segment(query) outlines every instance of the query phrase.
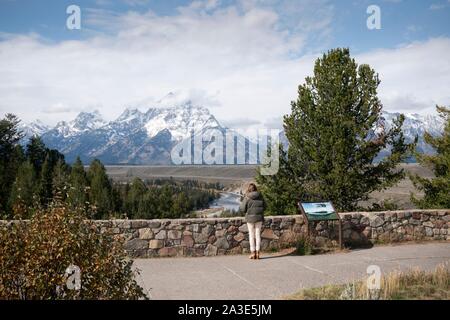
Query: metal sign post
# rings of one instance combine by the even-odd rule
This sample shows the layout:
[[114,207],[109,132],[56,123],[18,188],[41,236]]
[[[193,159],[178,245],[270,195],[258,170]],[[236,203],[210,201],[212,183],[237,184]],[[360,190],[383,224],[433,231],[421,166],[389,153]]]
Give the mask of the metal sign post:
[[331,202],[299,202],[299,208],[302,214],[306,218],[307,231],[308,237],[310,234],[310,223],[314,226],[314,222],[321,221],[338,221],[339,225],[339,246],[342,250],[342,225],[340,217],[334,208]]

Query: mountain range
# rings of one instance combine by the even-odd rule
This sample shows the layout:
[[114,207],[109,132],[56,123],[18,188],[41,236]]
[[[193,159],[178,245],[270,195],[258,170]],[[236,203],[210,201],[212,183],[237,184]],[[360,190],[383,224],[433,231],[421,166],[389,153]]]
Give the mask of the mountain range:
[[[96,158],[107,164],[124,164],[147,165],[172,164],[170,154],[175,144],[183,140],[191,138],[191,134],[207,134],[216,129],[224,133],[225,129],[207,108],[194,105],[189,101],[174,107],[150,108],[145,112],[135,109],[125,109],[117,119],[108,122],[104,120],[98,111],[88,112],[82,112],[72,121],[61,121],[53,127],[46,125],[39,120],[22,126],[24,137],[21,143],[26,144],[31,136],[40,135],[47,146],[58,150],[64,154],[68,162],[73,162],[78,155],[83,162],[87,163]],[[419,137],[418,150],[425,153],[432,153],[433,149],[423,141],[423,136],[426,131],[433,135],[438,135],[443,129],[443,121],[440,117],[432,115],[406,114],[403,129],[404,135],[408,141],[412,141],[416,135]],[[383,112],[385,126],[388,130],[399,113]],[[286,145],[285,134],[281,133],[281,141]]]

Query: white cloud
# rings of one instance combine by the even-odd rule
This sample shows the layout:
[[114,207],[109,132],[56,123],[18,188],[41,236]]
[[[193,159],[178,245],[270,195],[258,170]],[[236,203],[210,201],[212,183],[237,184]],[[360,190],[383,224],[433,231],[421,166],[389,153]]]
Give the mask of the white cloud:
[[[296,97],[297,86],[312,72],[314,61],[319,54],[297,54],[305,51],[305,44],[311,36],[321,33],[326,37],[332,20],[333,8],[329,7],[308,24],[298,24],[294,29],[282,28],[290,7],[286,3],[275,10],[269,4],[274,1],[243,1],[237,6],[219,7],[214,0],[178,9],[178,14],[171,16],[159,16],[150,11],[142,14],[132,11],[122,15],[106,10],[85,10],[83,26],[101,30],[84,40],[49,42],[36,35],[2,36],[0,43],[0,114],[14,112],[27,122],[39,118],[49,123],[70,119],[80,111],[96,108],[108,119],[116,118],[126,107],[136,106],[141,109],[152,106],[168,92],[181,91],[183,99],[191,99],[208,107],[216,107],[211,111],[220,120],[230,123],[237,119],[253,119],[253,124],[269,123],[290,111],[290,101]],[[422,111],[423,106],[433,107],[434,103],[449,104],[449,98],[446,84],[450,83],[449,61],[450,39],[441,38],[388,50],[380,50],[356,56],[357,61],[370,63],[380,74],[382,81],[380,96],[388,109],[397,110]],[[298,20],[314,19],[312,11],[316,2],[301,0],[308,9],[294,13]],[[406,98],[418,103],[406,103]],[[324,1],[317,1],[319,7]]]
[[437,38],[424,42],[416,42],[401,46],[395,49],[385,50],[379,50],[359,56],[357,59],[360,63],[368,63],[380,74],[381,84],[379,88],[379,95],[386,109],[391,111],[408,112],[430,113],[434,112],[435,104],[446,105],[450,105],[450,92],[447,87],[450,82],[450,57],[446,54],[450,49],[450,38]]

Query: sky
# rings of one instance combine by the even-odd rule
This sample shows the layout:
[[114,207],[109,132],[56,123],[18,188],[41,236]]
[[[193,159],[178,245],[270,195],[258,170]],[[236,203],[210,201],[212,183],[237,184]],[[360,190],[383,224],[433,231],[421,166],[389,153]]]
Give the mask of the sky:
[[[71,120],[80,112],[98,109],[106,120],[115,120],[125,108],[138,108],[144,111],[150,107],[158,106],[161,98],[173,91],[180,103],[186,100],[209,108],[219,121],[227,126],[239,128],[253,126],[280,127],[282,115],[290,113],[290,101],[296,98],[297,88],[312,71],[315,60],[329,49],[347,46],[358,63],[367,63],[379,73],[381,83],[378,92],[385,109],[394,112],[430,114],[434,112],[435,104],[450,106],[450,0],[236,0],[200,0],[196,1],[154,0],[57,0],[0,0],[0,117],[7,113],[17,114],[25,123],[38,119],[51,125],[63,120]],[[70,29],[66,22],[72,18],[66,11],[71,4],[80,7],[80,29]],[[374,4],[380,9],[380,29],[368,29],[367,22],[374,12],[367,9]]]

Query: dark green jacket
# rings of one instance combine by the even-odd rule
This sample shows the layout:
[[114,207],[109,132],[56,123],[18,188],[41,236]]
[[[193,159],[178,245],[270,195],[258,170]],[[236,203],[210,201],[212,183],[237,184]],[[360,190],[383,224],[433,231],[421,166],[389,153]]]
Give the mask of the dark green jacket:
[[241,212],[246,213],[246,222],[253,223],[265,220],[264,219],[264,213],[265,205],[264,200],[260,192],[256,191],[255,192],[251,192],[246,195],[241,203],[240,208]]

